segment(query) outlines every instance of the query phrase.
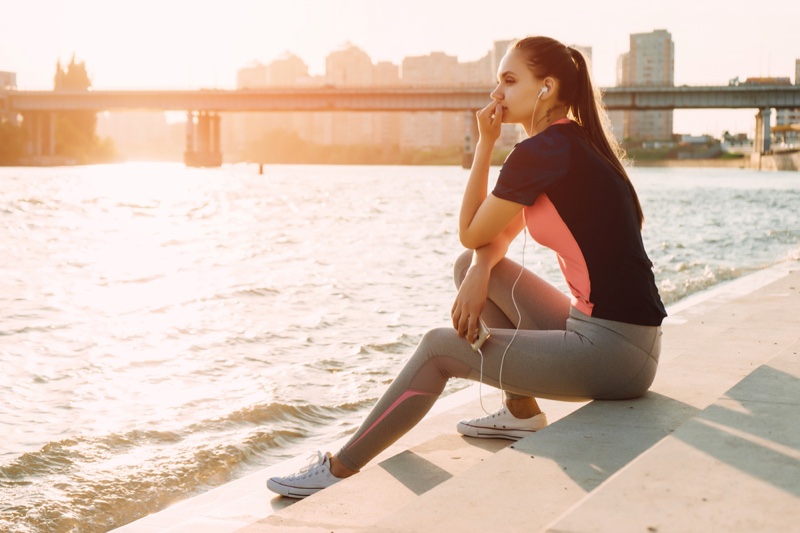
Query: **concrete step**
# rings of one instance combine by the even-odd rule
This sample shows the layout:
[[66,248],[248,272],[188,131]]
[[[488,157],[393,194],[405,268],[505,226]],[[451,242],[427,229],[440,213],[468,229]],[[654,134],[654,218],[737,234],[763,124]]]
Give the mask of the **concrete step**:
[[[241,530],[248,533],[290,531],[317,532],[340,532],[369,530],[371,525],[407,506],[412,505],[430,491],[457,478],[509,446],[512,441],[493,439],[471,439],[460,436],[455,430],[455,424],[459,419],[476,416],[482,412],[476,400],[428,420],[435,432],[434,436],[382,461],[374,461],[357,475],[316,494]],[[552,423],[565,418],[585,404],[544,401],[540,404]],[[487,409],[500,404],[500,394],[494,392],[485,395],[484,404]],[[469,393],[477,395],[477,389],[472,388]]]
[[560,533],[640,531],[661,532],[707,532],[800,531],[800,377],[800,340],[783,350],[767,364],[758,368],[721,397],[600,487],[548,527],[548,531]]
[[[376,519],[392,511],[430,488],[509,445],[511,441],[462,439],[454,430],[458,420],[475,416],[483,411],[477,394],[482,393],[484,406],[490,410],[500,405],[500,393],[493,388],[474,385],[439,400],[426,418],[411,431],[373,460],[359,475],[344,481],[310,499],[296,500],[279,497],[268,491],[265,484],[269,477],[297,471],[307,463],[307,456],[300,456],[238,479],[198,496],[186,500],[115,530],[121,533],[226,533],[243,529],[250,531],[286,531],[288,521],[302,522],[302,516],[318,516],[321,510],[334,515],[342,512],[341,502],[356,497],[347,515],[342,518],[344,525],[356,516],[360,525],[369,515]],[[557,421],[586,404],[542,401],[550,421]],[[345,442],[347,438],[331,443],[328,449],[336,452]],[[382,491],[385,496],[379,502],[372,497]],[[372,493],[366,500],[361,496]],[[280,519],[272,518],[279,513]]]
[[[271,496],[263,485],[269,476],[296,470],[304,463],[304,457],[261,471],[128,526],[124,533],[159,531],[221,532],[226,531],[364,531],[539,531],[568,518],[568,513],[590,503],[594,490],[598,494],[665,444],[676,430],[688,431],[726,392],[783,351],[793,349],[800,340],[799,300],[800,276],[796,262],[765,271],[670,307],[658,377],[646,397],[628,402],[593,402],[586,404],[543,402],[552,425],[510,447],[503,441],[477,441],[455,435],[455,421],[479,413],[476,388],[461,391],[439,401],[430,416],[371,463],[362,473],[301,502]],[[684,487],[680,479],[671,479],[668,490],[679,491]],[[578,531],[592,531],[597,526],[568,525]],[[490,408],[498,403],[496,397],[483,401]],[[792,440],[781,451],[791,456]],[[339,449],[341,442],[330,445],[329,450]]]
[[[686,431],[694,427],[699,416],[729,390],[765,363],[782,354],[795,354],[800,337],[800,272],[796,271],[752,292],[727,300],[708,301],[675,314],[674,319],[665,326],[665,344],[675,339],[681,347],[671,347],[651,390],[644,398],[628,402],[593,402],[542,431],[521,441],[426,494],[417,501],[378,522],[369,531],[429,531],[446,530],[473,531],[542,531],[614,476],[621,475],[639,457],[647,456],[674,432],[688,423]],[[574,531],[597,531],[598,525],[591,511]],[[663,490],[679,492],[685,483],[674,477]],[[797,458],[796,448],[790,439],[783,450],[789,458]],[[606,522],[608,531],[648,531],[644,529],[617,529],[613,519]],[[646,479],[640,477],[631,485],[629,490],[643,490]],[[778,397],[798,398],[793,389],[784,388]],[[787,430],[797,438],[797,424]],[[693,343],[689,331],[699,331]],[[798,491],[798,481],[794,481],[794,490]],[[699,320],[705,327],[696,329]]]

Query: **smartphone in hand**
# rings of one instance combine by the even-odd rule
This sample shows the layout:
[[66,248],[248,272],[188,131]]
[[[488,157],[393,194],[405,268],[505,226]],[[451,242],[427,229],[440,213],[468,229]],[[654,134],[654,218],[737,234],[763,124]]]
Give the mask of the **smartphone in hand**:
[[488,328],[485,324],[482,319],[479,318],[478,325],[477,338],[471,344],[472,349],[477,352],[481,347],[485,341],[490,335]]

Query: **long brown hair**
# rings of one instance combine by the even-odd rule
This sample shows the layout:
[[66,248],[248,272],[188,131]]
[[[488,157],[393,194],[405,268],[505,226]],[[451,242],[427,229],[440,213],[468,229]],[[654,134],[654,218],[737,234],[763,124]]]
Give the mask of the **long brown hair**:
[[567,46],[552,38],[540,36],[523,38],[515,43],[509,48],[523,54],[527,64],[534,76],[541,79],[550,76],[559,80],[560,96],[566,103],[568,113],[573,120],[583,127],[589,142],[598,153],[602,157],[615,168],[626,183],[633,198],[639,221],[640,229],[644,219],[638,196],[622,163],[625,154],[611,131],[608,117],[600,92],[593,87],[585,58],[579,50]]

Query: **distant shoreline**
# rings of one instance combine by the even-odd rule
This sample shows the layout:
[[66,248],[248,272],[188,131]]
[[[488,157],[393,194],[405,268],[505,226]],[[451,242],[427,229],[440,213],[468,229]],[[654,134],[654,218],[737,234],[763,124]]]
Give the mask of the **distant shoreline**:
[[681,160],[677,159],[647,160],[629,160],[634,168],[639,167],[656,167],[679,168],[741,168],[743,169],[751,167],[749,158],[741,158],[737,159],[685,159]]
[[[700,168],[751,168],[749,157],[740,159],[694,159],[678,160],[674,159],[652,160],[625,159],[624,163],[631,167]],[[280,162],[266,162],[261,164],[266,165],[284,165],[288,164],[309,165],[333,165],[382,166],[386,165],[397,166],[461,166],[459,161],[421,161],[414,163],[336,162],[325,162],[321,161],[284,163]],[[131,162],[176,163],[184,163],[179,159],[129,159],[119,158],[115,161],[86,163],[74,163],[70,161],[58,161],[54,160],[45,165],[19,164],[0,164],[0,167],[65,166],[78,166],[98,164],[110,164]],[[251,161],[232,161],[224,163],[233,165],[248,164],[259,164]],[[493,161],[492,166],[502,166],[502,160]]]

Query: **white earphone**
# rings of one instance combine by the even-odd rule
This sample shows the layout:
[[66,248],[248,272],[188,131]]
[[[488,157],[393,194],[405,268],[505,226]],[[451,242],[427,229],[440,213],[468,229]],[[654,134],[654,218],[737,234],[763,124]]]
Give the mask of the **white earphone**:
[[549,92],[549,88],[545,85],[543,85],[535,101],[534,106],[533,112],[531,118],[530,130],[532,135],[534,124],[534,120],[536,108],[541,97],[548,92]]

